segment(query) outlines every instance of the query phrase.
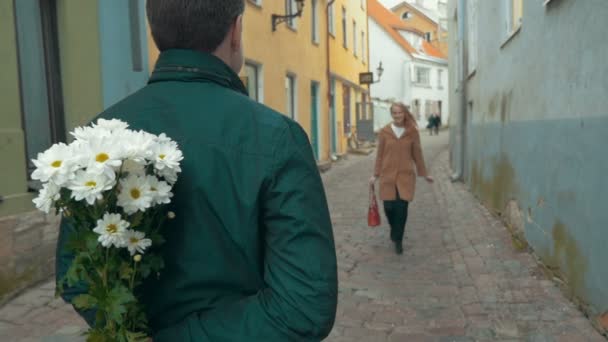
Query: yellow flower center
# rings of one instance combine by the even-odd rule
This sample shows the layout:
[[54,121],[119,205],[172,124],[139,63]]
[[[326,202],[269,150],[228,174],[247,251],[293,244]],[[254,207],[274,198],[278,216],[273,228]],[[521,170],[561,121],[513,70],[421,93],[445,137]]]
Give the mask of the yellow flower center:
[[90,187],[96,187],[97,183],[94,181],[89,181],[85,183],[85,186]]
[[133,237],[130,238],[130,243],[133,244],[137,244],[139,241],[137,238]]
[[96,160],[97,162],[102,163],[108,160],[109,159],[109,155],[105,153],[100,153],[96,155]]
[[61,167],[62,163],[62,161],[61,160],[57,160],[51,163],[51,165],[52,167],[57,168]]
[[164,160],[166,156],[165,154],[160,154],[159,157],[160,159]]
[[158,190],[154,187],[150,187],[152,188],[149,190],[153,191],[157,191]]
[[132,188],[130,192],[131,196],[133,199],[137,199],[141,197],[141,193],[139,189],[135,188]]
[[110,224],[106,227],[106,231],[111,234],[115,234],[117,232],[118,228],[116,225],[117,224]]

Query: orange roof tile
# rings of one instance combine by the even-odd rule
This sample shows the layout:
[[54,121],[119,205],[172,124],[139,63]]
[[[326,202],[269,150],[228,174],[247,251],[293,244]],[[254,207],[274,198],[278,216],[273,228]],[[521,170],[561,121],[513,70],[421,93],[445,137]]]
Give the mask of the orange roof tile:
[[[368,14],[409,54],[419,53],[397,30],[404,30],[416,33],[422,35],[422,32],[412,25],[403,21],[396,15],[384,6],[377,0],[368,0]],[[432,57],[446,59],[446,57],[435,47],[426,41],[423,41],[423,47],[424,53]]]
[[412,30],[413,28],[401,21],[395,14],[391,12],[376,0],[368,0],[368,14],[392,37],[407,53],[412,54],[417,52],[415,48],[413,48],[409,42],[398,33],[396,29]]
[[437,58],[446,59],[446,57],[441,51],[431,44],[425,40],[424,42],[423,40],[423,47],[425,54],[429,55],[429,56]]

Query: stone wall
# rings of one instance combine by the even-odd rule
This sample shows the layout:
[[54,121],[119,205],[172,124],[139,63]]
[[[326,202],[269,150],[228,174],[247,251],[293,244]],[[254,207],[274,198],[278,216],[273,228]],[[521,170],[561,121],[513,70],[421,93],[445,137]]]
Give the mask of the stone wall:
[[58,235],[59,217],[54,215],[47,215],[37,211],[33,211],[17,215],[0,218],[0,306],[18,292],[31,285],[46,279],[54,274],[55,258],[55,246]]

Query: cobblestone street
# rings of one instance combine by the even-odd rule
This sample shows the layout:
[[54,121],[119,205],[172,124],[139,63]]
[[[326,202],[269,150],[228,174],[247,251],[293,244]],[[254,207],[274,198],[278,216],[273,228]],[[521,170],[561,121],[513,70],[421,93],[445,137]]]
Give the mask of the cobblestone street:
[[[446,341],[530,341],[547,342],[606,341],[562,294],[553,282],[542,277],[532,255],[514,250],[508,230],[478,203],[462,183],[450,183],[447,150],[447,133],[431,137],[422,134],[426,160],[436,181],[432,186],[419,180],[415,202],[410,207],[410,215],[406,230],[405,253],[399,256],[394,253],[385,217],[380,228],[368,228],[366,219],[368,195],[367,182],[371,174],[374,156],[350,156],[323,175],[327,190],[335,233],[339,265],[340,293],[337,322],[327,342],[349,341]],[[53,297],[54,283],[48,282],[25,293],[0,309],[0,341],[80,341],[84,323],[73,313],[72,309]]]

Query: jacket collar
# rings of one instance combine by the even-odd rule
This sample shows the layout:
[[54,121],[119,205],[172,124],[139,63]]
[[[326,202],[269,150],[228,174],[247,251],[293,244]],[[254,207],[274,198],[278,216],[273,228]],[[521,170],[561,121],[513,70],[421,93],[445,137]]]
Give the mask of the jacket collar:
[[387,125],[383,127],[381,131],[398,140],[407,137],[412,131],[415,127],[411,125],[405,125],[405,133],[399,138],[398,139],[393,130],[392,123],[390,123]]
[[159,82],[168,81],[203,82],[211,82],[238,92],[248,96],[248,93],[239,76],[221,60],[212,54],[191,50],[175,49],[171,49],[162,52],[159,57],[149,81],[148,84]]

